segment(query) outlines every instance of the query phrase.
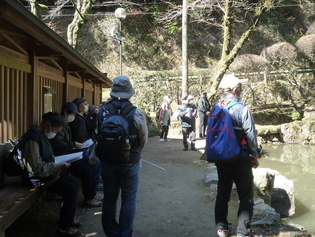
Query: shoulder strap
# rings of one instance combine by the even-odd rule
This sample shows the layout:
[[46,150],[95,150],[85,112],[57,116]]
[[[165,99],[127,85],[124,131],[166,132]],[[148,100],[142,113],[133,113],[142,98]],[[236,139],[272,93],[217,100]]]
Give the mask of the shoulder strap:
[[121,111],[121,115],[126,116],[133,110],[137,108],[130,103],[127,103],[122,109]]
[[231,102],[230,101],[226,107],[228,109],[232,107],[232,106],[236,104],[240,104],[242,102],[232,101]]
[[114,105],[112,104],[114,103],[109,103],[106,105],[108,110],[110,114],[116,114],[116,110]]

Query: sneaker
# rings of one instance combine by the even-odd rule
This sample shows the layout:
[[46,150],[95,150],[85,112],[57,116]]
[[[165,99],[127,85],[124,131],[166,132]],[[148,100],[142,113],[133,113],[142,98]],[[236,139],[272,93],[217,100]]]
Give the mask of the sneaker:
[[172,141],[169,139],[164,139],[164,141]]
[[222,237],[226,237],[232,235],[234,233],[234,229],[232,225],[230,223],[228,226],[228,230],[224,230],[220,229],[217,230],[217,236]]
[[191,149],[191,150],[196,151],[198,150],[194,147],[192,148]]
[[189,148],[184,148],[183,151],[187,151],[188,149]]
[[104,196],[102,195],[95,195],[94,198],[95,199],[99,201],[103,201]]
[[58,228],[55,235],[57,237],[77,237],[81,235],[80,230],[78,229],[72,229],[71,227],[65,230],[62,230]]
[[95,186],[95,191],[103,191],[103,184],[99,183],[99,184]]
[[84,205],[90,207],[100,207],[102,204],[102,202],[94,198],[93,199],[87,200],[84,201]]
[[160,138],[159,141],[162,142],[165,140],[162,138]]

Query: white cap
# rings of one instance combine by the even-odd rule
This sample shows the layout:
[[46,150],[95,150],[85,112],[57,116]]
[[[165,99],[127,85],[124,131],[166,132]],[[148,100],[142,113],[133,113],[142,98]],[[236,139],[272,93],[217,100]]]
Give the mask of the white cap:
[[187,99],[188,101],[193,99],[195,98],[191,95],[188,95]]
[[226,89],[232,89],[238,85],[238,84],[243,83],[248,81],[248,79],[240,79],[234,76],[234,74],[228,74],[224,76],[220,83],[219,88]]

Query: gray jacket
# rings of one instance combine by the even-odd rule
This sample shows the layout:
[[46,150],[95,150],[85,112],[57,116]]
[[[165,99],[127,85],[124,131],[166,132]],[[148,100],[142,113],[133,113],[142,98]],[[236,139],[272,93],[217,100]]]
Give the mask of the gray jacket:
[[[256,131],[255,124],[252,114],[249,108],[246,104],[242,103],[238,104],[236,104],[232,106],[229,110],[233,120],[233,126],[238,130],[237,128],[243,130],[247,144],[245,145],[249,150],[248,152],[250,156],[254,157],[258,151],[257,135]],[[230,101],[237,101],[239,100],[235,97],[228,97],[229,102]]]

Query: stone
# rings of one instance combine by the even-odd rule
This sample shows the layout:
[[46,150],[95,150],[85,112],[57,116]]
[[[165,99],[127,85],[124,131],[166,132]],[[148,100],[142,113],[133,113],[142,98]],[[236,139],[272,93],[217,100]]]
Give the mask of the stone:
[[294,215],[295,213],[295,199],[294,184],[293,182],[282,175],[278,174],[275,175],[274,188],[271,197],[271,207],[275,208],[276,212],[280,214],[282,218],[283,217],[290,217]]
[[256,168],[258,169],[253,169],[254,183],[254,193],[264,200],[265,203],[269,205],[271,204],[271,194],[273,190],[274,185],[275,171],[267,168]]
[[253,220],[251,224],[253,226],[276,225],[281,219],[280,214],[275,211],[275,209],[264,203],[263,199],[257,199],[256,201],[255,199],[254,205]]

